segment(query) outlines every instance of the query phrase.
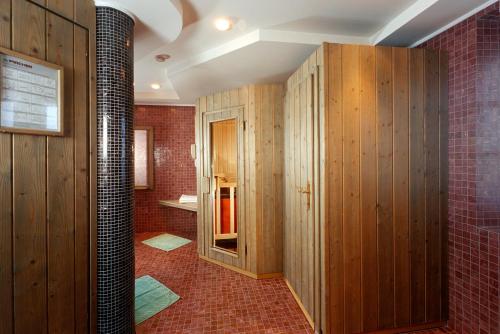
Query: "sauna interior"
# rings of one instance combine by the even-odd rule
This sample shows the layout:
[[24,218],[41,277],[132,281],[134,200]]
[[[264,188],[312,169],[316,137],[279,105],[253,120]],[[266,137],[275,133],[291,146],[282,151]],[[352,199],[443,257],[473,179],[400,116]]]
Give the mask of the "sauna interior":
[[153,334],[356,334],[361,333],[500,334],[500,135],[500,9],[498,0],[272,0],[235,1],[231,0],[0,0],[0,334],[46,333]]

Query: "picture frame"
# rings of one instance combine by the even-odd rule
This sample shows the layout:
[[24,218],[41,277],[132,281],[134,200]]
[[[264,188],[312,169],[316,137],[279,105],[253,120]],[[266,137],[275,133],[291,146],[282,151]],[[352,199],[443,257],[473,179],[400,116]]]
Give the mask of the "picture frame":
[[0,47],[0,132],[54,136],[64,136],[64,68],[59,65],[42,60],[8,49]]

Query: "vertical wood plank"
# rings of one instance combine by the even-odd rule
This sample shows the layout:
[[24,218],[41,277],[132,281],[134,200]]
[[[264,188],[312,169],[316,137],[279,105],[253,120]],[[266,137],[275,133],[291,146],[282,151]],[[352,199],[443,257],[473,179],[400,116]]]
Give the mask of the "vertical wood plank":
[[257,264],[256,251],[254,246],[256,243],[256,234],[257,232],[255,223],[257,218],[256,215],[256,195],[257,189],[256,179],[258,174],[256,168],[256,163],[257,159],[256,152],[257,148],[256,147],[257,143],[256,132],[257,131],[256,116],[258,105],[257,96],[257,89],[255,85],[251,85],[249,88],[249,98],[248,125],[247,129],[248,133],[249,170],[249,196],[247,202],[249,209],[249,222],[247,228],[247,250],[248,252],[247,259],[249,263],[249,268],[251,272],[256,272],[257,268]]
[[425,319],[425,237],[425,186],[424,173],[425,169],[424,150],[424,77],[423,73],[424,69],[423,49],[414,49],[410,51],[410,64],[409,68],[410,84],[410,172],[410,220],[411,278],[411,324],[423,323]]
[[213,110],[216,111],[220,110],[222,107],[222,94],[219,92],[213,95]]
[[343,159],[343,110],[342,81],[344,75],[342,71],[342,46],[338,44],[331,44],[329,52],[329,90],[328,95],[329,99],[327,147],[329,160],[327,168],[329,196],[327,204],[327,210],[330,248],[329,250],[330,266],[329,270],[330,276],[329,282],[330,286],[330,303],[329,316],[331,320],[331,332],[336,333],[344,333],[344,319],[345,315],[344,306],[344,265],[343,261],[344,257],[343,238],[343,183],[342,172],[344,160]]
[[273,175],[274,187],[273,191],[274,203],[274,243],[275,247],[274,250],[276,258],[271,272],[283,272],[283,218],[284,198],[283,194],[284,164],[284,139],[283,126],[284,118],[283,89],[283,85],[273,85],[273,122],[274,126],[273,133],[273,146],[274,150],[273,159]]
[[344,118],[343,122],[344,144],[343,193],[343,218],[344,259],[345,295],[350,297],[345,300],[345,333],[356,333],[362,330],[361,312],[361,250],[360,197],[360,187],[359,174],[360,170],[359,159],[360,148],[359,137],[359,75],[359,46],[346,46],[342,47],[342,76],[343,106]]
[[65,17],[70,20],[74,20],[75,2],[83,2],[86,0],[45,0],[47,3],[47,7],[53,11]]
[[393,177],[394,209],[394,245],[395,265],[394,269],[395,273],[395,327],[406,327],[410,325],[410,285],[409,232],[409,211],[408,207],[409,193],[409,151],[409,112],[408,108],[409,104],[408,50],[403,48],[393,48],[393,63],[394,129],[394,173]]
[[376,159],[376,124],[375,51],[373,47],[361,46],[360,51],[360,143],[361,148],[360,175],[361,195],[360,204],[362,228],[361,252],[362,260],[362,299],[363,331],[373,331],[377,329],[378,323],[378,272],[377,249],[377,170],[375,163]]
[[12,260],[12,183],[12,143],[10,134],[0,134],[0,205],[0,293],[0,308],[2,311],[0,314],[0,334],[5,334],[12,333],[13,311],[13,289],[12,273],[13,269]]
[[377,215],[378,225],[377,238],[378,242],[379,294],[379,328],[390,328],[394,326],[394,258],[393,195],[393,114],[392,49],[388,47],[377,47],[376,52],[377,102],[377,140],[378,206]]
[[88,79],[88,33],[82,28],[74,26],[74,104],[75,108],[74,129],[74,140],[75,164],[74,168],[75,178],[75,252],[74,256],[75,266],[75,333],[89,333],[89,276],[89,250],[90,241],[89,190],[87,179],[89,172],[89,143],[88,139],[89,127]]
[[300,154],[301,158],[299,163],[300,165],[300,178],[298,183],[300,203],[300,252],[301,270],[302,272],[300,286],[301,284],[301,292],[300,297],[305,308],[309,313],[310,307],[309,289],[308,262],[309,258],[308,245],[310,241],[308,237],[308,218],[307,195],[301,192],[306,189],[308,180],[308,158],[307,135],[307,79],[300,83],[300,133],[299,140]]
[[[0,136],[0,236],[0,283],[0,308],[2,311],[0,314],[0,334],[9,334],[13,332],[13,293],[12,232],[12,171],[12,135],[3,133]],[[0,47],[10,48],[11,44],[11,0],[0,2]]]
[[64,67],[65,71],[64,89],[65,137],[47,137],[47,196],[48,240],[48,326],[49,332],[64,332],[73,331],[75,323],[74,280],[74,260],[75,206],[74,147],[73,66],[74,62],[73,37],[73,24],[53,14],[47,14],[47,59]]
[[448,55],[444,52],[440,52],[439,57],[439,125],[440,129],[439,158],[440,163],[439,167],[440,177],[439,175],[440,211],[441,254],[441,319],[448,319],[448,297],[449,293],[448,288],[448,209],[448,163],[449,159],[448,152],[448,132],[449,128],[448,99]]
[[277,259],[277,255],[275,247],[274,210],[274,193],[273,189],[274,185],[274,175],[273,160],[274,156],[273,133],[274,128],[273,119],[273,115],[274,111],[273,106],[272,85],[264,85],[261,89],[262,93],[261,110],[261,158],[262,162],[261,187],[262,199],[261,210],[261,234],[256,238],[260,244],[258,247],[259,251],[259,262],[260,266],[258,273],[268,272],[274,265]]
[[11,0],[5,0],[0,2],[0,46],[7,48],[11,48]]
[[[16,333],[47,333],[47,303],[46,238],[47,234],[46,227],[46,138],[41,136],[13,135],[13,213],[14,239],[13,252],[14,274],[14,329]],[[12,48],[16,51],[41,59],[45,59],[45,12],[40,8],[25,1],[12,1]]]
[[318,124],[320,169],[318,174],[319,194],[317,199],[320,208],[319,213],[319,233],[320,250],[319,248],[320,255],[318,258],[320,270],[320,286],[320,297],[318,302],[320,303],[320,329],[325,333],[330,333],[330,328],[329,309],[328,305],[330,296],[329,276],[330,260],[328,252],[330,248],[329,237],[329,224],[327,223],[326,206],[328,202],[328,192],[326,187],[329,183],[326,167],[327,167],[328,151],[326,145],[328,139],[327,134],[327,127],[329,123],[329,94],[329,48],[327,43],[323,43],[321,48],[320,63],[322,66],[319,71],[319,107]]
[[300,162],[302,157],[301,152],[300,138],[301,130],[300,124],[301,120],[300,118],[301,114],[300,85],[297,84],[294,89],[294,118],[295,122],[294,127],[294,145],[295,151],[294,158],[295,180],[294,184],[295,188],[292,189],[295,199],[294,241],[294,245],[295,279],[295,291],[298,296],[302,296],[302,263],[301,244],[302,240],[301,237],[302,233],[301,226],[301,196],[297,189],[301,186],[301,169]]
[[315,52],[310,59],[314,59],[314,63],[309,62],[311,71],[308,76],[306,82],[306,110],[304,110],[306,117],[306,159],[304,159],[306,163],[306,181],[304,187],[311,192],[304,195],[306,202],[306,208],[307,220],[306,229],[307,247],[306,251],[307,255],[307,265],[306,269],[307,277],[307,285],[309,301],[309,316],[313,319],[315,312],[315,300],[314,296],[315,278],[315,269],[314,265],[315,257],[315,235],[314,216],[315,212],[314,201],[315,197],[314,192],[315,188],[314,181],[314,145],[313,141],[314,131],[313,126],[314,100],[313,91],[315,64]]
[[14,174],[13,183],[14,207],[13,211],[14,219],[14,285],[15,289],[14,296],[15,332],[22,333],[47,333],[47,327],[47,276],[46,266],[47,262],[46,255],[46,196],[45,192],[46,178],[45,140],[35,140],[29,136],[15,136],[13,147],[13,168]]
[[426,321],[436,321],[440,320],[441,268],[440,264],[441,258],[440,222],[439,205],[439,96],[439,54],[435,51],[425,50],[425,57],[424,85],[425,92],[424,108],[425,168],[425,191],[426,249]]

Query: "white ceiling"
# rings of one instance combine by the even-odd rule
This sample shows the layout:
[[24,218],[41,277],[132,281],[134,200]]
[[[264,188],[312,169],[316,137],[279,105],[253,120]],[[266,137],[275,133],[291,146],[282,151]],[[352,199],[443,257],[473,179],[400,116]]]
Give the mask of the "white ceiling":
[[[316,48],[323,42],[353,43],[358,44],[411,46],[454,21],[462,19],[496,0],[142,0],[110,0],[105,2],[96,0],[96,4],[114,7],[131,13],[136,21],[135,52],[135,85],[136,103],[155,104],[193,104],[197,97],[224,89],[235,88],[248,83],[283,82],[305,59]],[[233,29],[226,32],[217,31],[212,23],[220,16],[230,17],[234,24]],[[164,63],[155,62],[154,55],[168,53],[172,58]],[[161,89],[156,91],[150,88],[151,83],[160,83]]]

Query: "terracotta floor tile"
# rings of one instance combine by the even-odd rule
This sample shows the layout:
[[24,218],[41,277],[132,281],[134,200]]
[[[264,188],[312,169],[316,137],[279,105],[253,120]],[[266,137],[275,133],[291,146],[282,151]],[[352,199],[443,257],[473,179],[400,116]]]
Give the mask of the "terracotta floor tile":
[[202,333],[226,334],[261,333],[281,333],[285,334],[300,333],[313,333],[308,323],[283,280],[277,279],[256,280],[199,259],[197,255],[195,241],[168,253],[142,244],[141,241],[161,233],[141,233],[136,236],[136,277],[149,275],[161,282],[181,297],[178,302],[137,326],[137,333],[197,334]]
[[[149,275],[166,285],[181,297],[179,301],[136,327],[137,334],[259,334],[304,334],[314,333],[282,279],[255,280],[221,267],[199,259],[197,254],[195,241],[168,253],[145,245],[141,241],[162,233],[137,233],[135,242],[136,262],[136,277]],[[455,333],[446,328],[417,332],[425,334]]]

